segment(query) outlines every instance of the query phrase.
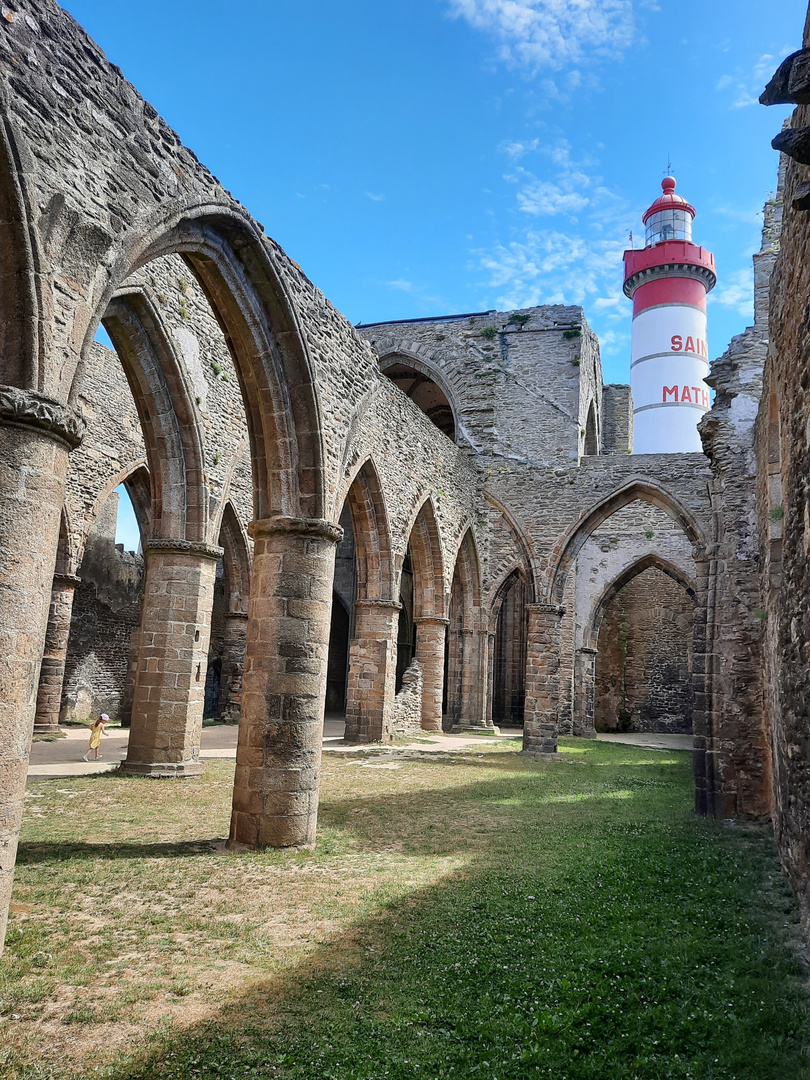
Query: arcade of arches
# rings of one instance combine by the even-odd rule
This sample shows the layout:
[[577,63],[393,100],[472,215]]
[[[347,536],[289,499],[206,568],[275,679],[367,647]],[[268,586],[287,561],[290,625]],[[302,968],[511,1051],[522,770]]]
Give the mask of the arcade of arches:
[[[48,0],[18,0],[19,17],[0,25],[4,122],[0,137],[0,323],[2,371],[0,394],[0,919],[9,901],[32,732],[102,709],[131,724],[125,773],[178,780],[199,773],[203,717],[239,723],[230,848],[297,847],[315,843],[324,714],[343,716],[349,743],[389,741],[399,733],[522,728],[525,754],[552,757],[560,735],[591,738],[597,728],[693,732],[696,810],[724,818],[775,819],[789,868],[799,882],[810,802],[785,743],[804,722],[802,631],[787,615],[798,578],[783,574],[787,559],[796,557],[808,463],[787,446],[797,377],[800,314],[781,321],[776,356],[768,360],[768,281],[806,296],[807,226],[792,210],[785,217],[791,267],[777,266],[780,204],[768,205],[762,250],[755,259],[756,322],[712,367],[716,404],[701,424],[706,454],[632,456],[632,403],[626,387],[603,385],[598,343],[581,308],[561,305],[353,328],[180,141],[67,13]],[[116,548],[117,491],[123,484],[139,524],[140,552]],[[71,72],[75,93],[56,100],[48,71]],[[102,122],[85,135],[85,87]],[[772,405],[754,422],[764,384]],[[791,658],[790,688],[774,655]],[[95,339],[102,322],[112,348]],[[769,567],[766,593],[758,568]]]

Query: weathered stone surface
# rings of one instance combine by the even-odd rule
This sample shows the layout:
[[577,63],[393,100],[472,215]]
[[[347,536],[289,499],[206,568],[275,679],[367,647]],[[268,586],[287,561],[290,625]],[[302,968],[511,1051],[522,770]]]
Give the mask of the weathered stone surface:
[[802,49],[788,56],[781,64],[759,98],[760,103],[767,106],[778,104],[810,104],[810,50]]

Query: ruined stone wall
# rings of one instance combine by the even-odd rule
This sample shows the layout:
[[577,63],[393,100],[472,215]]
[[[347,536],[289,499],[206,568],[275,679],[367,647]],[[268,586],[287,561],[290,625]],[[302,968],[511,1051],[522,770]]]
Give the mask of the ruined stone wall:
[[114,491],[106,501],[87,537],[79,573],[81,580],[75,589],[62,696],[61,720],[83,722],[103,711],[116,720],[121,719],[122,703],[126,685],[131,636],[140,621],[144,566],[142,558],[116,549],[115,532],[119,497]]
[[684,734],[692,732],[692,641],[694,601],[683,586],[656,568],[650,567],[629,581],[610,602],[598,636],[594,716],[597,731],[658,732]]
[[720,794],[710,811],[721,817],[768,818],[772,803],[771,757],[764,698],[763,671],[770,662],[764,650],[765,635],[760,587],[760,550],[757,503],[756,423],[763,392],[763,371],[769,346],[769,285],[780,242],[782,207],[780,176],[778,197],[766,203],[761,252],[754,256],[754,325],[733,339],[725,353],[712,363],[708,383],[716,390],[713,406],[700,423],[703,445],[712,467],[711,495],[713,510],[712,549],[708,569],[711,609],[707,626],[696,628],[696,635],[705,636],[707,663],[704,685],[695,689],[709,695],[708,725],[704,731],[696,727],[696,771],[699,795],[702,781],[699,771],[704,762],[703,777]]
[[[780,246],[771,279],[769,315],[770,339],[757,426],[759,552],[761,569],[757,627],[764,646],[765,689],[773,767],[773,821],[782,859],[800,900],[806,930],[810,922],[810,666],[807,643],[810,636],[810,444],[808,377],[810,366],[810,221],[800,197],[810,176],[807,166],[784,158],[784,183],[770,212],[773,219],[783,212]],[[795,109],[790,127],[799,132],[810,124],[810,107],[803,105]],[[810,19],[803,46],[810,47]]]

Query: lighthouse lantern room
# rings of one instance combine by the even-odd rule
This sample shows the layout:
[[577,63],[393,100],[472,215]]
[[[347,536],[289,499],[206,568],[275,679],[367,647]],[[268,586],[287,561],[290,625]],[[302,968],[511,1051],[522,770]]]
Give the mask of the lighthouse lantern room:
[[709,389],[704,381],[709,365],[707,338],[706,295],[717,284],[713,254],[692,243],[692,225],[696,210],[675,192],[676,181],[668,176],[662,183],[663,192],[643,216],[646,232],[644,249],[624,252],[625,275],[624,293],[633,300],[633,317],[631,359],[631,383],[634,406],[634,454],[701,451],[701,443],[696,424],[710,406]]

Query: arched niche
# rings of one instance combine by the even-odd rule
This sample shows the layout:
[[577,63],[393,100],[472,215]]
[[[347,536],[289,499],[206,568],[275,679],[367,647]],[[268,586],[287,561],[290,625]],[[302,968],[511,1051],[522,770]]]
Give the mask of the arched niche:
[[456,409],[453,403],[453,396],[447,384],[438,373],[423,362],[403,354],[389,354],[381,359],[380,366],[383,373],[419,407],[437,428],[453,441],[456,441],[457,426]]
[[606,591],[599,604],[589,638],[595,649],[593,723],[596,731],[680,734],[691,734],[693,729],[693,638],[696,594],[692,585],[677,568],[654,558],[645,558],[620,576]]

